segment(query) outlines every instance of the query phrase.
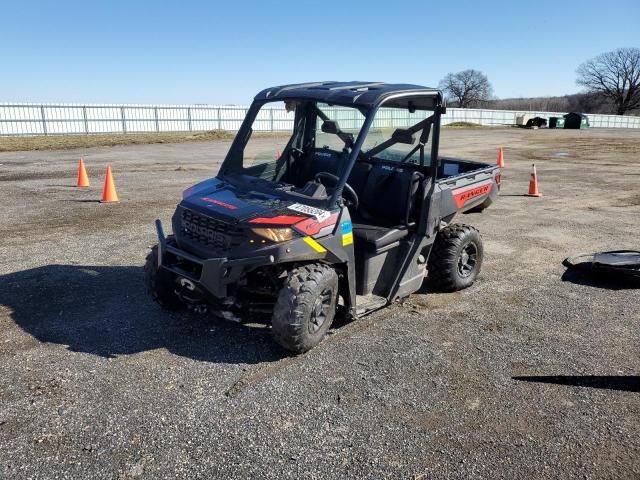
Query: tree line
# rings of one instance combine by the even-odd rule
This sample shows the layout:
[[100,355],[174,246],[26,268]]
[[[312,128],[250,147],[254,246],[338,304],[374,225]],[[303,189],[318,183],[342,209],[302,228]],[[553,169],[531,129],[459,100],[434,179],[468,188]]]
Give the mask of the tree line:
[[640,48],[621,48],[614,51],[601,54],[581,64],[576,71],[577,75],[576,83],[584,88],[583,92],[564,96],[499,99],[494,97],[492,87],[487,76],[478,70],[470,69],[455,73],[449,73],[440,82],[439,87],[445,94],[451,106],[463,108],[489,108],[511,110],[566,111],[625,115],[630,114],[640,115]]

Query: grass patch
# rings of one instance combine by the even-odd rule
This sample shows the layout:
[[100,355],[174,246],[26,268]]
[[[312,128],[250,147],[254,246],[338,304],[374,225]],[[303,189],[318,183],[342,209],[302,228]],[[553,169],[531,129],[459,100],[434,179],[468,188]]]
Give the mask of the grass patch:
[[0,152],[47,150],[60,150],[106,146],[112,146],[145,144],[190,142],[195,141],[226,140],[234,138],[234,133],[221,130],[212,130],[214,131],[196,132],[148,133],[142,134],[109,134],[87,135],[63,135],[0,137]]
[[480,124],[471,122],[453,122],[442,126],[445,128],[450,128],[448,127],[455,128],[484,128],[484,126]]
[[468,122],[452,122],[442,126],[445,128],[450,128],[448,127],[455,128],[485,128],[485,126],[478,123]]

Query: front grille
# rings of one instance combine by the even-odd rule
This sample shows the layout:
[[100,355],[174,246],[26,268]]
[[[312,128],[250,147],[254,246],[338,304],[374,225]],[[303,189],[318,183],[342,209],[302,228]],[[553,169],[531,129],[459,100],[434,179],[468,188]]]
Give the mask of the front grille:
[[198,243],[204,246],[218,250],[225,250],[240,245],[244,236],[242,229],[234,225],[206,216],[199,214],[187,209],[183,209],[181,215],[181,228],[183,236],[190,240]]

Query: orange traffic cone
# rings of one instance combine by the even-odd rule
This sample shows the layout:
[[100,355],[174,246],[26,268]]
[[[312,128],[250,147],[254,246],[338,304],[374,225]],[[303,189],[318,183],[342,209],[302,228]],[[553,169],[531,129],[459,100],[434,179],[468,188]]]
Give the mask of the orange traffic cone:
[[103,191],[101,202],[106,203],[119,201],[114,182],[112,174],[111,167],[107,166],[106,172],[106,176]]
[[90,184],[87,172],[82,158],[80,158],[79,162],[77,180],[77,187],[88,187],[91,185]]
[[532,164],[532,169],[530,182],[529,187],[529,191],[527,195],[530,196],[536,197],[540,197],[543,195],[539,192],[538,187],[538,182],[536,169],[535,164]]
[[497,162],[497,166],[503,168],[504,168],[505,164],[504,165],[503,149],[504,148],[500,147],[498,153]]

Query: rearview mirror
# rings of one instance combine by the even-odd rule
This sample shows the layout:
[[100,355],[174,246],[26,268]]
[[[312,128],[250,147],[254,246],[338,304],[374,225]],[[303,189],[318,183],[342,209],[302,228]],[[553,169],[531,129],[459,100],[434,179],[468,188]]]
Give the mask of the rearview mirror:
[[322,132],[330,134],[337,134],[340,130],[336,121],[328,120],[322,123],[321,130]]
[[400,143],[412,145],[415,143],[415,138],[413,134],[409,130],[401,129],[396,129],[392,135],[392,140],[396,143]]

